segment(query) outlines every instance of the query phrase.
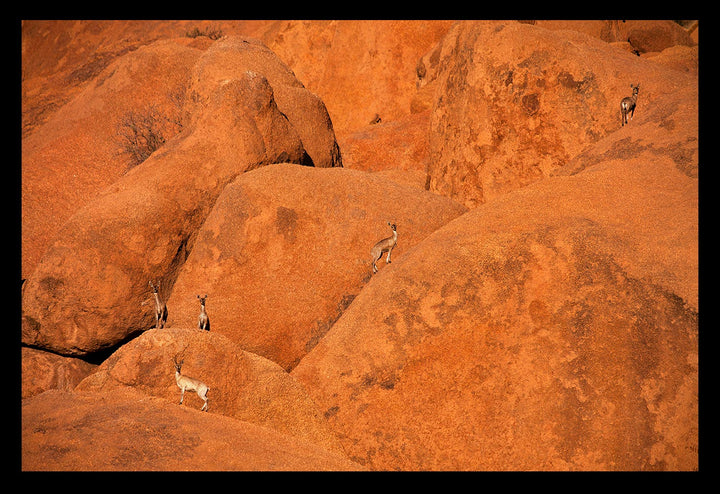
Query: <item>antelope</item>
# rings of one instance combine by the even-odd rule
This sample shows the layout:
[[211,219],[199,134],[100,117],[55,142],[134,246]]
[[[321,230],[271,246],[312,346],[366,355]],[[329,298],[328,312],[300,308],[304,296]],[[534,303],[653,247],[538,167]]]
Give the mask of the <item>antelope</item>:
[[158,292],[158,286],[154,285],[152,281],[149,281],[149,284],[153,291],[155,303],[156,329],[160,329],[164,327],[168,317],[168,312],[166,304],[160,299]]
[[181,368],[184,361],[177,362],[177,357],[173,357],[173,362],[175,366],[175,377],[177,385],[181,391],[181,399],[179,404],[183,404],[185,390],[195,391],[200,398],[204,401],[204,403],[200,410],[203,411],[208,411],[208,399],[207,394],[210,389],[206,384],[198,380],[185,375],[181,374]]
[[396,225],[389,222],[388,223],[392,230],[392,236],[383,239],[376,243],[371,250],[373,274],[377,273],[378,269],[376,263],[382,256],[384,252],[388,252],[386,260],[387,264],[391,263],[391,253],[397,242],[397,236]]
[[198,329],[210,331],[210,325],[209,318],[206,312],[205,307],[205,303],[207,296],[207,294],[201,298],[199,294],[197,297],[200,301],[201,307],[201,311],[198,320]]
[[630,120],[632,119],[636,105],[639,89],[639,82],[636,86],[631,84],[632,92],[632,96],[623,98],[621,102],[621,110],[622,126],[628,123],[628,113],[630,113]]

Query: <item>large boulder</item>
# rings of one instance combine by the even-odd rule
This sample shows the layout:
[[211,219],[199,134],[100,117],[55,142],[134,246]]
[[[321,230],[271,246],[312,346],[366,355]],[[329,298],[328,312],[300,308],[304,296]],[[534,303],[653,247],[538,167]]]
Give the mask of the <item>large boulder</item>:
[[[83,355],[116,345],[128,337],[151,326],[154,320],[152,295],[147,284],[150,280],[159,281],[161,297],[167,298],[180,268],[191,250],[197,231],[225,186],[241,173],[274,162],[306,163],[308,154],[294,126],[276,104],[272,87],[256,66],[249,63],[230,66],[211,91],[205,91],[200,105],[195,85],[189,90],[188,107],[192,110],[184,131],[79,210],[62,228],[24,287],[23,306],[23,343],[69,355]],[[305,117],[310,120],[319,113],[315,111]],[[206,64],[205,59],[200,57],[198,64]]]
[[117,59],[135,50],[160,40],[172,40],[177,43],[203,50],[217,40],[217,34],[240,35],[257,37],[276,21],[252,20],[219,21],[215,20],[61,20],[21,20],[23,137],[47,121],[49,117],[93,81],[104,70]]
[[686,29],[679,25],[677,22],[669,20],[629,20],[622,24],[627,37],[628,42],[637,50],[642,53],[647,52],[659,52],[673,46],[691,46],[696,44]]
[[[339,166],[342,161],[330,127],[322,121],[331,119],[344,135],[365,125],[379,112],[386,122],[407,114],[415,88],[415,63],[444,33],[453,21],[193,21],[28,21],[22,23],[23,85],[23,203],[22,276],[27,279],[60,228],[71,215],[124,173],[128,161],[116,145],[117,124],[128,111],[142,111],[152,105],[173,121],[176,116],[178,90],[194,80],[188,99],[203,93],[201,86],[213,87],[220,80],[229,79],[228,70],[254,70],[270,79],[278,106],[295,127],[314,166]],[[297,74],[298,78],[263,46],[249,36],[261,38]],[[187,37],[190,32],[203,33],[214,31],[226,35],[215,41],[205,36]],[[201,55],[203,62],[193,66]]]
[[246,71],[264,75],[273,89],[273,95],[279,109],[293,125],[295,130],[303,141],[304,147],[311,161],[307,163],[320,167],[342,166],[342,163],[332,124],[324,104],[316,95],[308,91],[296,77],[293,72],[272,50],[256,39],[245,37],[227,36],[211,46],[193,68],[187,92],[188,105],[187,112],[201,114],[193,109],[204,107],[218,85],[232,76]]
[[[209,413],[223,415],[276,430],[331,451],[342,453],[342,448],[302,387],[275,363],[243,350],[224,336],[195,329],[166,328],[150,330],[123,346],[110,357],[91,375],[78,384],[76,391],[94,391],[112,394],[122,387],[131,387],[148,395],[165,399],[169,403],[179,403],[180,391],[175,380],[174,360],[183,361],[182,373],[205,382],[211,388],[208,393]],[[184,406],[200,410],[204,403],[194,392],[185,392]]]
[[22,444],[21,469],[25,471],[178,471],[361,470],[361,466],[349,461],[340,454],[328,451],[318,446],[264,427],[216,414],[200,412],[157,397],[148,396],[127,387],[111,393],[49,391],[23,401],[21,438]]
[[614,47],[594,37],[576,31],[554,31],[516,22],[468,22],[457,23],[440,43],[423,58],[420,65],[424,67],[422,84],[436,84],[436,96],[431,121],[429,184],[431,190],[456,198],[471,207],[546,177],[588,146],[621,127],[620,100],[630,94],[630,85],[640,83],[641,87],[636,115],[643,112],[655,99],[697,82],[696,77],[667,68]]
[[[318,342],[347,307],[371,276],[370,249],[379,240],[392,234],[387,222],[397,223],[398,243],[391,256],[394,261],[407,255],[414,246],[433,231],[466,211],[464,207],[447,198],[418,189],[400,185],[365,172],[346,169],[319,169],[290,164],[276,164],[245,173],[225,188],[199,233],[192,252],[183,266],[168,302],[169,312],[168,325],[197,325],[200,306],[197,296],[208,295],[206,305],[212,331],[225,335],[245,349],[276,362],[286,369],[291,369]],[[380,271],[385,269],[384,260],[378,263]]]
[[24,347],[21,350],[21,395],[23,399],[41,393],[50,389],[57,389],[71,391],[79,383],[96,369],[97,365],[75,358],[67,357],[36,349]]
[[[111,63],[101,57],[107,66],[97,72],[92,71],[95,83],[89,82],[73,93],[73,98],[52,113],[43,124],[22,139],[22,277],[28,278],[61,227],[77,210],[96,197],[108,186],[117,180],[127,171],[129,163],[128,155],[123,152],[122,123],[129,115],[154,113],[157,132],[169,141],[181,128],[174,123],[181,112],[172,96],[184,91],[188,73],[202,52],[172,40],[164,40],[133,50]],[[24,112],[31,112],[32,96],[23,96]]]
[[429,161],[429,131],[430,111],[426,110],[397,118],[388,122],[381,121],[367,126],[339,140],[339,144],[343,151],[343,165],[348,168],[374,172],[380,172],[382,176],[424,189]]
[[262,39],[294,72],[300,80],[323,100],[328,109],[339,139],[360,130],[378,115],[385,121],[394,120],[410,113],[410,105],[415,92],[415,69],[418,58],[428,51],[447,31],[454,21],[450,20],[372,20],[278,21],[262,35]]
[[639,98],[635,115],[627,126],[609,134],[573,157],[561,168],[554,171],[555,175],[575,174],[582,170],[611,159],[634,160],[645,154],[647,159],[667,158],[672,161],[677,169],[686,176],[698,179],[699,165],[699,99],[697,79],[693,83],[678,88],[673,92],[655,96],[648,103]]
[[625,156],[609,155],[576,174],[551,177],[480,206],[440,228],[366,286],[324,338],[292,371],[328,418],[351,459],[373,469],[601,470],[692,470],[698,468],[698,261],[697,179],[687,174],[672,158],[647,146]]
[[645,57],[654,62],[663,64],[669,67],[690,73],[697,74],[699,66],[699,46],[694,46],[677,45],[667,48],[659,53],[649,54]]
[[696,43],[691,37],[690,33],[677,22],[670,20],[540,20],[531,22],[536,26],[552,30],[571,30],[586,33],[607,42],[628,42],[630,46],[636,53],[653,52],[658,52],[673,46],[691,46]]

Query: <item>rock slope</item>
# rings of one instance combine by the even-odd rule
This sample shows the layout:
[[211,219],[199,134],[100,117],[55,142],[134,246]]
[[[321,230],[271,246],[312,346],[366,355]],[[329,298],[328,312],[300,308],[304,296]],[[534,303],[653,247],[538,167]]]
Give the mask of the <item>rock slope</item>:
[[150,396],[128,389],[106,393],[68,392],[53,390],[23,401],[22,415],[33,420],[23,420],[21,469],[25,471],[243,471],[360,470],[359,466],[338,455],[311,444],[247,422],[177,406],[163,399]]
[[[230,417],[276,430],[280,433],[314,443],[330,451],[342,453],[342,448],[301,386],[275,363],[244,350],[220,334],[181,328],[152,329],[123,346],[110,357],[91,375],[78,384],[77,390],[113,394],[119,388],[130,387],[147,395],[163,398],[169,403],[179,403],[180,392],[175,379],[174,360],[182,361],[182,373],[201,380],[211,389],[208,393],[209,413]],[[199,410],[205,402],[189,390],[184,396],[184,406]]]
[[[392,252],[395,258],[402,257],[433,231],[466,211],[464,207],[449,199],[415,188],[408,188],[366,173],[339,168],[321,170],[290,164],[275,164],[246,173],[225,187],[199,232],[192,251],[184,265],[168,301],[169,312],[168,325],[197,325],[200,305],[197,296],[209,295],[206,304],[212,331],[225,335],[248,350],[268,358],[289,370],[319,341],[360,291],[372,274],[370,249],[377,241],[390,235],[389,222],[396,222],[399,234],[398,247]],[[384,268],[384,259],[378,264]]]
[[[22,470],[698,470],[699,462],[698,51],[697,22],[688,31],[673,21],[117,21],[23,21]],[[113,141],[120,121],[149,110],[161,134],[158,148],[134,167]],[[183,359],[183,371],[208,383],[210,412],[200,412],[202,400],[189,392],[180,406],[172,359]],[[371,275],[369,247],[390,233],[387,221],[397,223],[399,239],[390,264]],[[641,89],[633,121],[621,128],[618,103],[638,81]],[[170,313],[165,329],[154,329],[154,302],[148,281],[157,282]],[[211,331],[197,330],[198,295],[206,295]]]
[[[83,207],[63,226],[24,287],[23,342],[68,355],[84,355],[110,347],[151,326],[154,319],[148,289],[150,279],[160,283],[162,296],[167,298],[179,270],[191,250],[197,231],[225,186],[241,173],[270,163],[287,161],[308,164],[311,160],[295,127],[320,116],[325,133],[333,135],[329,122],[318,113],[316,101],[311,98],[290,101],[298,102],[296,125],[279,109],[269,79],[254,70],[263,65],[276,85],[289,84],[300,87],[290,71],[264,47],[231,39],[219,45],[218,51],[237,54],[230,65],[210,51],[197,62],[203,66],[219,66],[215,70],[227,76],[208,89],[191,86],[189,98],[200,110],[189,104],[190,122],[183,132],[144,162],[131,170],[94,200]],[[325,158],[316,157],[317,161],[333,164],[331,155],[336,146],[328,146]],[[206,76],[201,84],[212,85],[214,79]],[[302,104],[309,104],[310,110],[304,114]]]
[[[615,217],[595,214],[595,206],[611,207],[641,188],[655,187],[629,206],[633,212],[652,211],[655,217],[640,220],[660,227],[683,201],[663,203],[667,188],[638,173],[629,173],[611,186],[597,190],[598,178],[622,177],[628,164],[617,163],[569,178],[553,179],[471,211],[435,232],[390,269],[367,285],[319,344],[293,371],[328,417],[352,459],[373,469],[392,470],[588,470],[693,469],[697,467],[698,313],[672,290],[675,279],[653,282],[655,273],[646,271],[643,232],[627,235],[633,226],[618,227]],[[585,211],[563,202],[580,192],[590,196]],[[664,162],[665,175],[681,183],[691,180]],[[697,287],[697,268],[687,270],[691,287]],[[682,256],[668,244],[670,259]],[[661,271],[674,268],[671,260]]]
[[430,190],[455,198],[469,207],[477,206],[496,196],[525,186],[551,174],[589,145],[621,127],[619,104],[623,97],[630,95],[630,84],[641,84],[636,115],[647,111],[656,99],[691,86],[697,80],[692,75],[664,69],[657,64],[616,48],[591,36],[573,31],[552,31],[521,23],[469,22],[455,24],[447,35],[420,63],[425,74],[421,82],[437,86],[431,121],[429,179]]

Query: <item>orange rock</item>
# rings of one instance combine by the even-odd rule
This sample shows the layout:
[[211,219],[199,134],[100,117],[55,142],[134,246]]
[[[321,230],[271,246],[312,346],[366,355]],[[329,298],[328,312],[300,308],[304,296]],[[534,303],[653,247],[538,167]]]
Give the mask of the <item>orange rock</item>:
[[293,125],[302,140],[303,146],[311,161],[303,163],[320,168],[333,167],[343,167],[343,162],[339,146],[336,140],[332,122],[325,106],[318,96],[303,88],[279,85],[274,88],[274,94],[278,107]]
[[675,21],[667,20],[629,20],[625,21],[615,20],[537,20],[533,24],[538,27],[553,30],[571,30],[585,33],[607,42],[628,42],[634,50],[640,53],[662,51],[669,47],[682,45],[691,46],[697,43],[688,31]]
[[[347,307],[371,276],[370,249],[379,240],[390,235],[389,221],[398,224],[399,241],[391,259],[398,263],[419,242],[437,228],[466,211],[464,207],[446,198],[384,180],[371,174],[347,169],[318,169],[289,164],[276,164],[244,174],[226,188],[199,233],[192,252],[183,266],[168,302],[169,314],[168,325],[196,326],[199,310],[197,295],[208,294],[207,307],[212,331],[226,335],[244,349],[263,356],[289,369],[318,342]],[[385,269],[384,260],[379,263],[381,271]]]
[[339,142],[343,152],[344,166],[351,168],[372,172],[390,170],[397,170],[418,171],[425,175],[429,160],[429,151],[428,136],[430,111],[422,112],[404,116],[392,121],[369,125],[359,131],[349,135]]
[[[227,36],[211,46],[203,55],[193,69],[187,94],[188,106],[191,113],[200,114],[208,99],[218,85],[246,72],[262,74],[267,80],[273,92],[272,96],[281,112],[285,115],[302,140],[305,148],[314,166],[322,167],[343,166],[329,115],[322,101],[316,96],[309,92],[274,52],[257,40],[243,37]],[[192,111],[199,107],[201,111]]]
[[304,85],[318,95],[327,107],[336,133],[340,138],[362,129],[378,114],[385,123],[410,113],[410,105],[416,91],[416,66],[418,59],[442,37],[454,21],[448,20],[385,20],[375,21],[353,20],[329,20],[325,21],[285,21],[276,25],[262,36],[263,41],[291,68]]
[[21,349],[22,381],[22,399],[41,393],[50,389],[56,389],[70,391],[83,379],[94,371],[98,366],[79,359],[66,357],[36,349],[24,347]]
[[[185,46],[205,50],[214,41],[206,36],[193,37],[187,36],[196,29],[201,32],[219,31],[228,35],[240,35],[257,37],[276,21],[248,20],[218,21],[210,20],[25,20],[21,21],[22,35],[22,74],[23,136],[31,132],[99,75],[107,67],[117,59],[141,47],[159,40],[171,40]],[[181,72],[169,77],[173,78],[186,73]]]
[[[119,130],[122,119],[131,111],[143,112],[152,106],[161,114],[171,120],[180,114],[171,96],[184,88],[186,75],[199,56],[201,52],[166,39],[133,51],[116,60],[101,71],[73,98],[53,113],[45,123],[22,140],[22,277],[28,278],[62,225],[80,208],[95,198],[108,186],[120,178],[128,169],[128,155],[123,154]],[[157,122],[168,140],[179,131],[174,125],[164,125],[161,117]]]
[[655,62],[661,63],[675,69],[691,73],[697,73],[699,64],[699,51],[698,46],[693,46],[678,45],[667,48],[660,53],[646,57]]
[[668,20],[628,20],[623,26],[624,30],[627,34],[627,39],[636,49],[642,53],[649,52],[660,52],[672,46],[680,45],[691,46],[695,44],[690,35],[684,28],[674,21]]
[[26,471],[177,471],[362,470],[361,466],[349,461],[340,454],[327,451],[318,446],[264,427],[216,414],[201,412],[126,388],[107,393],[49,391],[23,401],[21,438],[22,444],[21,470]]
[[426,83],[436,84],[437,100],[431,118],[430,149],[430,190],[456,198],[471,207],[541,179],[560,167],[586,147],[620,128],[619,101],[629,94],[630,84],[641,83],[640,104],[647,108],[657,97],[697,83],[697,78],[671,70],[661,70],[658,65],[613,47],[593,37],[573,31],[552,31],[521,23],[489,22],[464,22],[455,24],[441,44],[423,58],[427,67]]
[[369,125],[363,129],[347,136],[338,142],[343,151],[343,162],[345,167],[373,172],[386,179],[426,190],[427,182],[427,170],[429,163],[429,110],[404,116],[392,121]]
[[[629,124],[618,131],[609,134],[571,159],[563,168],[556,170],[554,174],[571,174],[608,159],[634,159],[646,152],[657,157],[664,157],[672,161],[681,172],[689,177],[697,178],[699,163],[698,145],[699,131],[699,104],[697,78],[694,83],[678,87],[672,92],[657,94],[652,88],[643,100],[644,88],[641,86],[635,114]],[[685,75],[674,71],[679,76]]]
[[[182,373],[202,381],[210,388],[208,395],[208,413],[222,415],[276,430],[281,433],[319,446],[327,450],[342,453],[342,448],[301,386],[276,364],[242,349],[220,334],[193,329],[165,328],[151,330],[124,345],[101,365],[96,372],[78,384],[76,391],[95,391],[113,395],[119,387],[131,387],[147,395],[162,398],[169,403],[178,404],[181,393],[176,383],[173,359],[183,360]],[[189,391],[185,393],[183,406],[198,410],[205,404],[194,392]]]
[[[340,437],[350,458],[372,469],[605,470],[693,470],[698,468],[698,181],[661,144],[670,143],[673,121],[692,121],[693,107],[672,113],[675,103],[668,101],[649,114],[583,153],[587,168],[568,176],[555,176],[486,203],[435,231],[381,277],[371,280],[316,347],[291,372],[302,382]],[[688,101],[688,95],[678,94],[676,101]]]
[[689,33],[693,43],[697,45],[699,42],[699,22],[696,20],[688,29],[688,33]]
[[538,20],[531,23],[535,26],[555,31],[560,30],[570,30],[584,33],[610,43],[614,42],[627,41],[627,36],[623,28],[625,22],[618,20]]
[[[25,343],[69,355],[82,355],[115,345],[131,335],[152,326],[153,308],[147,280],[161,281],[161,296],[167,298],[179,268],[187,256],[199,227],[225,185],[247,170],[278,161],[304,162],[307,154],[294,127],[277,107],[272,88],[265,77],[236,65],[216,87],[214,92],[202,93],[206,106],[194,108],[186,130],[120,179],[96,199],[79,210],[59,231],[55,241],[25,284],[23,302],[23,339]],[[199,63],[211,63],[211,59],[200,58]],[[319,115],[316,110],[306,118]]]
[[[23,278],[23,343],[70,355],[84,355],[124,344],[73,392],[64,392],[94,367],[79,360],[23,347],[23,470],[448,469],[545,470],[693,470],[698,468],[698,137],[697,23],[688,40],[671,21],[568,21],[492,22],[406,21],[23,21]],[[122,177],[126,165],[109,141],[118,117],[129,108],[157,103],[184,122],[183,131],[145,162]],[[199,412],[202,401],[190,392],[180,407],[170,355],[187,346],[184,371],[210,381],[210,413]],[[400,236],[392,264],[371,277],[367,256],[371,244],[388,234],[387,221],[397,221]],[[154,324],[148,279],[159,280],[170,310],[169,327],[129,339]],[[633,121],[620,128],[619,102],[636,82],[642,85]],[[212,332],[194,330],[200,308],[196,294],[206,294]],[[191,28],[222,28],[225,38],[184,37]],[[183,108],[165,98],[179,87],[185,87]],[[317,169],[277,163],[288,161],[330,168],[342,162],[350,169]]]
[[368,285],[315,349],[291,373],[301,381],[339,435],[350,458],[374,470],[585,470],[696,469],[698,465],[697,315],[675,295],[627,274],[601,246],[610,240],[606,232],[584,219],[494,220],[495,213],[478,209],[447,225],[418,246],[401,267]]

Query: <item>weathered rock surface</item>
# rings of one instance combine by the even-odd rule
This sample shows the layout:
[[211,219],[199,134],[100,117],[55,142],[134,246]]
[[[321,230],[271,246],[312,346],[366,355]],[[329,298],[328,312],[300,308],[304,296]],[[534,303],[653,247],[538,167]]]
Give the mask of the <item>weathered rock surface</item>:
[[550,174],[588,146],[621,127],[619,101],[630,93],[630,84],[640,83],[641,87],[636,115],[650,108],[656,99],[697,83],[696,77],[670,69],[613,47],[593,37],[575,31],[551,31],[518,22],[457,22],[443,41],[420,61],[425,70],[424,84],[436,83],[436,100],[431,118],[429,184],[431,190],[456,198],[471,208],[501,194],[521,188]]
[[[178,271],[188,254],[198,229],[226,184],[245,171],[274,162],[306,162],[307,153],[295,128],[275,103],[272,87],[264,76],[249,69],[258,67],[249,63],[231,65],[210,96],[203,92],[205,107],[194,112],[183,132],[77,212],[58,232],[57,237],[24,287],[23,308],[23,339],[25,343],[69,355],[82,355],[115,345],[134,333],[147,329],[155,321],[148,280],[160,281],[162,297],[167,298]],[[263,61],[269,56],[266,51],[256,50]],[[279,66],[268,70],[274,78]],[[197,64],[204,64],[208,61],[202,56]],[[314,110],[307,118],[311,119],[318,114]],[[197,90],[190,90],[191,102]]]
[[[362,288],[371,275],[370,250],[377,241],[390,235],[389,221],[398,224],[398,244],[391,256],[395,261],[407,255],[417,243],[441,226],[465,212],[466,208],[444,197],[386,181],[372,174],[346,169],[318,169],[289,164],[275,164],[244,174],[225,188],[199,233],[192,252],[185,263],[168,302],[169,312],[168,325],[196,326],[200,307],[196,295],[208,295],[206,305],[212,331],[225,335],[244,349],[265,357],[289,369],[319,341]],[[380,270],[385,269],[384,260],[378,263]]]
[[[199,115],[218,86],[232,77],[247,72],[260,74],[267,79],[273,91],[273,96],[279,109],[286,117],[302,140],[305,150],[312,161],[305,163],[320,167],[343,166],[329,115],[322,101],[315,95],[308,91],[276,54],[258,40],[244,37],[226,37],[212,45],[193,68],[188,89],[188,112]],[[279,136],[272,136],[263,131],[268,146]]]
[[[208,393],[209,413],[223,415],[276,430],[281,433],[318,445],[330,451],[342,453],[342,448],[301,386],[275,363],[243,350],[222,335],[193,329],[166,328],[151,330],[123,346],[102,364],[95,373],[83,380],[77,387],[77,391],[96,391],[111,395],[119,387],[131,387],[148,395],[165,399],[169,403],[179,403],[180,391],[175,380],[174,358],[183,361],[182,373],[201,380],[211,388]],[[184,406],[199,410],[204,402],[193,391],[185,393]]]
[[383,20],[377,21],[355,20],[296,21],[278,21],[272,28],[265,31],[261,38],[294,72],[302,82],[323,100],[332,119],[334,128],[339,138],[360,130],[378,114],[385,122],[410,114],[410,105],[415,93],[416,71],[417,60],[442,37],[454,21],[450,20],[427,20],[420,22],[408,20]]
[[335,429],[350,458],[372,469],[505,470],[590,470],[695,469],[698,465],[697,313],[672,292],[629,274],[612,257],[623,241],[581,214],[556,215],[532,200],[535,209],[521,208],[525,213],[506,215],[507,210],[485,206],[472,211],[434,233],[398,264],[369,283],[327,335],[291,374],[303,383]]
[[[62,225],[82,206],[96,197],[108,186],[120,178],[128,169],[128,156],[122,152],[121,123],[129,112],[147,112],[150,108],[169,119],[157,118],[157,129],[169,140],[180,129],[172,123],[180,112],[171,96],[183,90],[188,72],[202,52],[171,40],[164,40],[129,52],[97,73],[92,80],[74,93],[74,97],[54,112],[43,125],[39,126],[22,140],[22,277],[28,278]],[[23,94],[24,105],[32,105],[32,96]]]
[[144,46],[163,40],[172,40],[180,44],[203,50],[214,42],[209,36],[188,36],[194,31],[201,33],[221,32],[228,35],[259,36],[275,21],[249,20],[222,21],[200,20],[164,20],[21,20],[23,136],[32,132],[88,85],[93,83],[102,71],[119,58]]
[[31,348],[23,347],[21,351],[21,373],[22,385],[21,394],[23,399],[41,393],[50,389],[56,389],[70,391],[80,382],[95,370],[98,366],[79,359],[67,357]]
[[349,461],[341,455],[271,429],[216,414],[202,412],[126,388],[121,388],[109,393],[49,391],[22,401],[22,454],[21,467],[23,471],[182,471],[359,470],[363,468]]
[[612,133],[580,152],[554,173],[559,175],[572,174],[608,159],[622,159],[633,160],[644,154],[658,158],[666,157],[674,163],[676,168],[688,177],[697,178],[699,163],[699,105],[697,79],[695,83],[682,87],[673,92],[655,96],[651,102],[645,103],[638,98],[636,113],[627,126]]
[[[698,30],[669,21],[542,21],[513,22],[379,21],[22,21],[23,239],[24,316],[22,360],[22,469],[27,470],[341,470],[345,469],[688,470],[698,469]],[[112,140],[120,116],[156,104],[168,118],[169,142],[117,182],[127,166]],[[185,349],[185,371],[210,382],[210,413],[199,412],[202,401],[190,392],[180,406],[171,358]],[[388,220],[398,222],[399,240],[391,265],[370,277],[368,247],[389,233]],[[170,310],[170,327],[155,331],[149,279],[159,281]],[[619,100],[640,82],[637,112],[628,126],[620,127]],[[195,330],[200,305],[195,295],[208,293],[211,333]],[[115,351],[99,368],[68,354],[96,361]]]
[[[692,470],[698,467],[698,195],[696,141],[697,110],[690,89],[660,98],[630,125],[587,148],[555,176],[487,202],[436,231],[366,286],[319,344],[292,371],[325,412],[352,459],[374,469],[473,469],[548,470],[643,469]],[[687,132],[672,132],[683,121]]]
[[696,44],[687,31],[676,22],[669,20],[629,20],[624,23],[627,40],[640,52],[660,52],[670,47],[679,45],[690,46]]
[[380,122],[366,126],[365,128],[340,139],[339,143],[343,151],[343,165],[348,168],[374,172],[381,172],[382,176],[424,189],[429,161],[429,135],[430,111],[426,110],[401,117],[389,122]]
[[663,64],[671,68],[682,71],[695,74],[698,72],[699,60],[699,48],[697,45],[693,46],[678,45],[667,48],[659,53],[649,54],[645,57],[654,62]]
[[[292,122],[298,99],[306,100],[305,111],[313,109],[325,120],[331,116],[343,135],[358,129],[379,111],[387,121],[407,114],[415,83],[414,65],[419,57],[443,35],[453,21],[386,21],[378,23],[365,21],[189,21],[179,20],[145,21],[31,21],[22,22],[23,83],[22,88],[23,122],[23,202],[22,277],[28,278],[60,228],[78,209],[126,172],[127,160],[117,146],[117,124],[127,111],[141,111],[152,105],[172,119],[176,116],[175,99],[194,69],[193,64],[204,51],[213,50],[213,58],[245,39],[248,49],[256,49],[256,42],[247,36],[260,38],[284,59],[311,91],[298,91],[273,83],[276,101]],[[315,166],[336,166],[342,161],[336,149],[330,158],[317,150],[336,146],[319,119],[300,116],[301,125],[295,125]],[[216,42],[204,36],[192,38],[186,36],[192,29],[199,32],[216,31],[226,35]],[[225,59],[238,59],[237,54],[227,55]]]
[[585,33],[610,43],[615,42],[628,42],[634,51],[640,53],[661,51],[669,47],[681,45],[690,46],[697,43],[691,38],[690,33],[676,22],[669,20],[628,20],[624,21],[616,20],[540,20],[532,22],[536,26],[552,30],[571,30]]

